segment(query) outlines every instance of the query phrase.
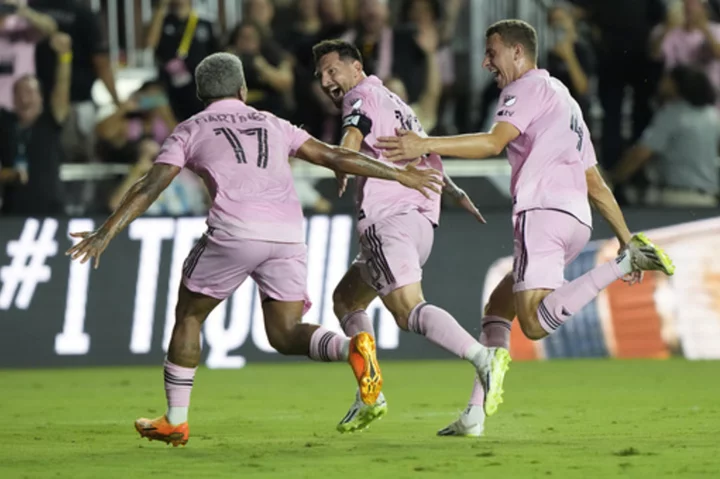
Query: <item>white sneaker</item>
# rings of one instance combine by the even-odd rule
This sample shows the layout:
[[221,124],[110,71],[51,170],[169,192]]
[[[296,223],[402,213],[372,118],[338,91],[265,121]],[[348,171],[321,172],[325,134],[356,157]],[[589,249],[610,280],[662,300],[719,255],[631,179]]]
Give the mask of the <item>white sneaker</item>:
[[481,406],[468,406],[463,412],[457,420],[446,427],[437,432],[438,436],[480,437],[483,433],[484,429],[485,412]]
[[511,360],[508,349],[499,348],[485,348],[480,358],[474,362],[479,379],[483,385],[485,390],[484,407],[484,411],[487,416],[491,416],[496,413],[499,406],[503,401],[503,387],[504,377],[509,367]]
[[367,405],[363,403],[358,392],[355,401],[343,419],[337,424],[337,430],[342,433],[352,432],[365,429],[374,421],[381,418],[387,413],[388,409],[383,393],[380,393],[376,401],[373,405]]

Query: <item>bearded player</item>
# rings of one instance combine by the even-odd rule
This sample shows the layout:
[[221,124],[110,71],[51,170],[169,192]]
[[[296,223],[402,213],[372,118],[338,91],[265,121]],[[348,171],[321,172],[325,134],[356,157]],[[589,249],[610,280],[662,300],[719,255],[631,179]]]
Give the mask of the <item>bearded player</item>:
[[[374,179],[359,178],[357,185],[357,231],[360,238],[360,253],[333,293],[334,310],[345,333],[351,335],[366,332],[374,336],[373,325],[365,309],[379,295],[401,329],[425,336],[430,341],[472,364],[487,393],[484,404],[488,415],[493,414],[502,400],[502,384],[510,359],[507,348],[486,348],[477,341],[446,311],[425,301],[421,287],[422,269],[431,252],[435,227],[439,222],[440,194],[432,195],[428,198]],[[325,92],[343,111],[343,128],[342,147],[380,157],[380,151],[372,147],[378,137],[393,134],[396,128],[403,128],[425,134],[411,108],[386,88],[378,78],[364,74],[361,54],[352,44],[338,40],[320,42],[313,49],[317,75]],[[358,394],[354,404],[338,425],[338,431],[347,432],[364,428],[387,411],[387,405],[382,393],[375,404],[367,405]],[[446,184],[459,202],[481,220],[481,215],[463,192],[453,185],[446,176]],[[439,169],[443,166],[437,154],[422,157],[421,166]],[[345,186],[345,178],[341,176],[341,194]]]
[[[633,282],[640,278],[641,271],[656,270],[672,276],[675,268],[669,257],[643,234],[632,235],[613,196],[596,167],[595,153],[580,108],[562,83],[537,67],[537,34],[532,26],[520,20],[504,20],[491,25],[486,33],[486,53],[483,66],[493,74],[502,91],[495,116],[495,122],[490,132],[447,137],[424,138],[406,129],[391,137],[379,138],[375,146],[384,150],[386,158],[395,161],[430,154],[476,159],[498,156],[507,147],[509,161],[512,169],[511,190],[513,199],[514,253],[513,272],[501,282],[493,292],[484,316],[481,343],[509,348],[510,322],[516,314],[522,330],[529,339],[539,340],[554,332],[598,295],[601,290],[620,278]],[[591,203],[611,226],[622,246],[617,258],[596,268],[571,282],[564,282],[564,269],[583,249],[591,237]],[[439,435],[481,436],[484,423],[483,384],[477,382],[468,407],[457,421],[439,431]]]
[[316,361],[348,361],[357,377],[362,402],[375,404],[382,385],[382,375],[376,359],[374,338],[363,331],[348,339],[315,325],[301,323],[302,316],[310,306],[306,292],[306,247],[304,243],[302,210],[294,188],[288,158],[294,156],[337,171],[397,181],[424,194],[436,195],[442,182],[438,171],[410,166],[398,169],[360,154],[321,143],[302,130],[268,113],[258,111],[246,104],[247,90],[241,61],[236,56],[219,52],[206,58],[196,68],[197,95],[206,105],[205,110],[179,125],[165,142],[150,172],[133,185],[118,208],[96,232],[72,234],[83,240],[66,252],[83,263],[94,257],[97,268],[100,256],[113,238],[134,219],[145,211],[183,168],[188,168],[203,179],[212,197],[207,230],[185,260],[176,310],[176,321],[164,366],[164,377],[168,408],[166,414],[156,419],[138,419],[134,424],[141,436],[178,445],[187,443],[189,436],[188,411],[195,373],[201,357],[200,332],[204,321],[215,307],[228,297],[250,276],[258,285],[269,343],[279,352],[286,355],[307,355]]

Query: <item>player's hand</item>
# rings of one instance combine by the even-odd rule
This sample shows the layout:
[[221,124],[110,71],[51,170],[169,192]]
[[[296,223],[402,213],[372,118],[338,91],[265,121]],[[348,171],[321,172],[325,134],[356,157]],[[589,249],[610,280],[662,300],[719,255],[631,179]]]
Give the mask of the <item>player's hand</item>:
[[408,130],[398,129],[396,131],[397,136],[393,137],[380,137],[374,146],[379,149],[384,150],[384,158],[390,161],[395,161],[412,160],[421,157],[429,152],[426,145],[427,138],[420,137],[417,133]]
[[346,190],[347,186],[348,179],[346,174],[341,172],[336,172],[335,174],[338,185],[338,197],[342,197],[342,196]]
[[635,271],[631,273],[626,275],[622,278],[622,280],[631,286],[638,283],[641,283],[643,279],[643,272],[641,271]]
[[419,169],[415,166],[422,160],[418,159],[402,168],[397,180],[406,187],[420,191],[426,198],[431,199],[428,190],[441,195],[441,190],[444,185],[441,172],[434,169]]
[[[634,271],[624,276],[623,276],[622,280],[626,283],[631,286],[635,284],[642,283],[644,271]],[[618,251],[618,255],[622,253],[623,251],[627,249],[627,245],[622,243]]]
[[471,214],[479,223],[486,224],[487,222],[472,200],[470,198],[464,190],[458,190],[455,199],[457,205],[463,208]]
[[106,248],[109,242],[108,236],[103,232],[99,230],[94,232],[89,232],[69,233],[72,238],[82,238],[82,240],[65,252],[66,256],[70,255],[72,260],[80,258],[80,263],[83,264],[94,257],[94,269],[98,269],[100,256]]

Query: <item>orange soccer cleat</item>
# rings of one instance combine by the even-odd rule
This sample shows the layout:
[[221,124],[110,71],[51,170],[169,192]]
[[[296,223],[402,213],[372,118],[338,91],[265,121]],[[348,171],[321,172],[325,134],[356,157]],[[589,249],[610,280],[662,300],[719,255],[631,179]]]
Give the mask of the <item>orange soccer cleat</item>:
[[351,339],[348,360],[349,363],[352,368],[358,383],[361,399],[364,404],[371,405],[375,404],[382,388],[383,380],[379,364],[376,355],[376,347],[374,338],[369,334],[365,332],[360,332]]
[[155,419],[140,418],[135,421],[135,428],[141,436],[149,439],[150,441],[155,440],[162,441],[168,444],[172,444],[175,448],[179,445],[184,445],[188,442],[189,436],[189,426],[187,422],[177,425],[171,425],[164,415]]

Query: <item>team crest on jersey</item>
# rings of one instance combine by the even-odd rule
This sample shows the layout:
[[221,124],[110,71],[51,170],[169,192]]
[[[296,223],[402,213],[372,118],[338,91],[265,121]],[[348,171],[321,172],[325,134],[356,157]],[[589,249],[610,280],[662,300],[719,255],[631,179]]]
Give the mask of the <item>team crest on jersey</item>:
[[508,95],[504,97],[503,104],[508,107],[512,106],[516,103],[517,99],[514,95]]
[[352,102],[352,109],[355,110],[359,110],[363,103],[363,101],[362,99],[358,99]]

